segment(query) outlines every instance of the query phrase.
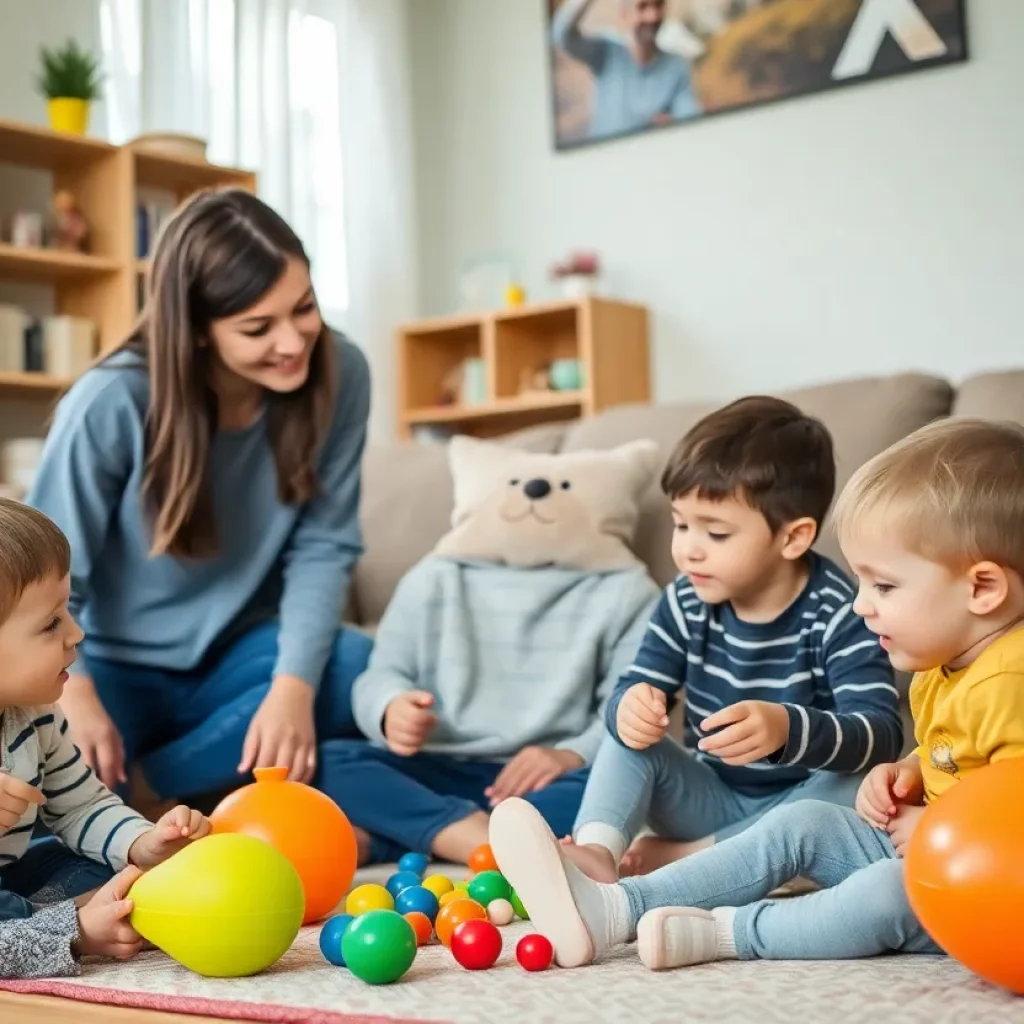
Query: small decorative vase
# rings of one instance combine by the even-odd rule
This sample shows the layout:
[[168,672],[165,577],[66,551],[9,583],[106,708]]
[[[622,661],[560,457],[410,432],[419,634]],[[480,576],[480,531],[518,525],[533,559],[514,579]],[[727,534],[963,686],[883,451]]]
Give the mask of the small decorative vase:
[[48,100],[48,112],[51,128],[55,131],[79,135],[84,135],[88,125],[90,110],[90,103],[86,100],[75,98],[60,97]]
[[592,294],[594,287],[594,279],[591,275],[579,274],[571,274],[561,278],[562,295],[568,299],[582,299]]

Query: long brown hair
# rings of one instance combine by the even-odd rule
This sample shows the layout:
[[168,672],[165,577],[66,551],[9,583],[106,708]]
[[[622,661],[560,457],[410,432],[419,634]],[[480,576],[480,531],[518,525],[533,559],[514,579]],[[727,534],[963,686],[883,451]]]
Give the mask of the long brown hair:
[[[238,189],[200,191],[184,203],[167,223],[156,243],[149,282],[149,295],[135,330],[117,351],[135,352],[148,368],[150,395],[146,427],[147,450],[142,489],[143,501],[153,517],[151,553],[202,558],[216,553],[219,544],[210,483],[210,450],[218,419],[217,397],[210,385],[211,347],[205,343],[210,322],[246,311],[272,288],[284,273],[289,257],[310,264],[300,240],[280,216],[248,191]],[[334,397],[333,360],[326,328],[312,351],[308,380],[293,393],[265,392],[268,434],[276,462],[278,498],[286,505],[308,501],[318,488],[314,460],[330,420]]]

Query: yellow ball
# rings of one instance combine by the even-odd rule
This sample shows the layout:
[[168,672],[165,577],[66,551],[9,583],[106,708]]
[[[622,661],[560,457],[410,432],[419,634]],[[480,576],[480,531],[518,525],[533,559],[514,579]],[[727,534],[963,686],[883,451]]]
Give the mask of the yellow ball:
[[299,930],[304,912],[304,891],[297,871],[274,846],[248,835],[214,834],[190,844],[163,863],[141,875],[127,894],[135,904],[129,920],[136,931],[185,967],[208,977],[236,977],[254,974],[272,965],[289,949]]
[[451,892],[454,887],[450,879],[441,875],[432,875],[425,878],[422,883],[422,886],[432,892],[439,900],[447,893]]
[[395,904],[392,896],[385,887],[378,884],[369,883],[361,885],[354,889],[348,894],[345,906],[347,912],[355,917],[373,910],[394,910]]
[[455,901],[468,899],[467,893],[462,890],[455,888],[442,896],[439,901],[439,906],[442,908]]
[[465,892],[468,892],[469,886],[469,881],[463,881],[461,882],[455,883],[455,889]]

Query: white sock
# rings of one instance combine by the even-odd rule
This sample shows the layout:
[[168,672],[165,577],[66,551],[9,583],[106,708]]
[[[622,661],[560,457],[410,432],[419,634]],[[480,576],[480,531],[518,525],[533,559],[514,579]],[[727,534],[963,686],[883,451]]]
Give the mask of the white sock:
[[736,908],[732,907],[714,908],[711,912],[715,922],[717,954],[718,959],[737,959],[738,955],[735,942],[734,923]]
[[620,863],[628,847],[628,843],[619,830],[612,826],[601,822],[592,822],[582,825],[574,838],[575,845],[599,845],[610,851],[616,865]]
[[567,859],[563,858],[563,863],[569,888],[575,904],[594,944],[596,957],[610,948],[625,943],[633,937],[627,895],[620,885],[597,883],[588,877]]

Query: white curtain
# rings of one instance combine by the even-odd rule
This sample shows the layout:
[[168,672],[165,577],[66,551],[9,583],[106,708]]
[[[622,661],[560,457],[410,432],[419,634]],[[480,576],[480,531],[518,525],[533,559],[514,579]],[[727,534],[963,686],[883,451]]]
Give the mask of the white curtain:
[[406,0],[100,0],[101,31],[108,82],[108,112],[112,142],[123,142],[143,132],[176,131],[206,138],[211,161],[250,168],[259,173],[259,194],[291,223],[311,254],[315,287],[327,320],[347,331],[368,353],[375,378],[372,433],[387,437],[393,430],[393,334],[397,322],[413,317],[416,306],[416,248],[410,82]]

